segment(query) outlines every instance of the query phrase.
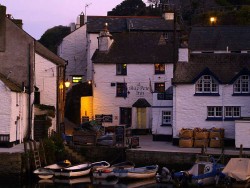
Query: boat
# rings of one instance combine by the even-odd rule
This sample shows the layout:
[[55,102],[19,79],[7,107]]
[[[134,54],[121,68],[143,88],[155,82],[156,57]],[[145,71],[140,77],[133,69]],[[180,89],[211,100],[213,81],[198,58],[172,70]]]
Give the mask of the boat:
[[96,171],[104,169],[110,167],[110,163],[106,161],[99,161],[97,162],[91,163],[91,167],[92,169],[90,170],[95,171]]
[[232,185],[236,186],[237,184],[242,186],[242,184],[249,185],[250,187],[250,158],[231,158],[222,171],[219,178],[218,183],[219,184],[224,184],[228,186],[232,186]]
[[55,172],[55,170],[59,170],[65,168],[65,167],[69,167],[71,164],[72,163],[68,160],[66,160],[53,164],[43,167],[41,167],[33,171],[33,173],[39,177],[41,179],[50,179],[54,176]]
[[210,185],[215,185],[216,183],[216,179],[217,177],[223,169],[224,165],[221,164],[216,162],[214,158],[210,156],[205,157],[208,160],[200,160],[198,159],[190,169],[186,171],[182,171],[176,172],[172,174],[172,178],[174,182],[178,186],[185,186],[190,184],[193,185],[201,186]]
[[138,179],[154,178],[155,177],[158,170],[158,165],[151,165],[149,166],[139,167],[135,168],[125,169],[119,169],[117,168],[113,170],[115,176],[119,178],[137,179]]
[[84,164],[75,165],[68,167],[60,169],[58,169],[54,170],[54,175],[57,177],[77,177],[82,176],[89,175],[92,167],[91,164],[92,163],[82,163]]
[[125,161],[123,162],[114,164],[107,168],[96,170],[92,172],[93,177],[99,179],[104,179],[108,178],[116,176],[115,175],[113,170],[116,169],[127,169],[134,168],[135,164],[133,162],[129,161]]

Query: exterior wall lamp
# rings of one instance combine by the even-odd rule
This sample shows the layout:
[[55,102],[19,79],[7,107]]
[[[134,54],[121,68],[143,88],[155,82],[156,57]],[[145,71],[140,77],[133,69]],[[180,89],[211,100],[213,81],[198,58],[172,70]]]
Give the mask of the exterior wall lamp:
[[65,84],[65,87],[68,88],[69,88],[71,83],[69,83],[71,82],[67,80],[69,79],[67,79],[64,84]]
[[210,17],[210,24],[213,25],[217,22],[217,18],[215,17]]

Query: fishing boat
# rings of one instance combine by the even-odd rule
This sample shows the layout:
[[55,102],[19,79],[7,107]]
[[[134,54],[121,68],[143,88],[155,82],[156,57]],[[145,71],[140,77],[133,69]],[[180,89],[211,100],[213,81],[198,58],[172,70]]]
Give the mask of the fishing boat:
[[114,164],[107,168],[105,168],[93,171],[92,173],[94,178],[101,179],[105,179],[110,177],[114,177],[115,176],[114,173],[114,169],[129,169],[134,168],[135,164],[133,162],[129,161],[125,161],[123,162]]
[[33,171],[33,173],[39,177],[39,178],[44,179],[51,179],[55,174],[55,170],[60,170],[66,167],[68,167],[72,164],[71,163],[69,160],[66,160],[53,164],[43,167],[41,167]]
[[232,186],[232,185],[236,187],[238,185],[243,186],[244,188],[243,184],[247,185],[244,187],[250,186],[250,158],[231,158],[222,171],[219,177],[218,184],[224,184],[228,186]]
[[91,163],[92,172],[95,171],[101,170],[106,168],[110,167],[110,163],[106,161],[99,161],[97,162]]
[[84,176],[84,177],[68,178],[56,178],[54,179],[54,183],[59,184],[65,184],[69,185],[80,184],[84,184],[91,183],[91,180],[90,176]]
[[75,165],[68,167],[60,169],[58,169],[54,170],[54,175],[57,177],[77,177],[82,176],[89,175],[92,167],[91,163],[82,163],[84,164]]
[[176,172],[172,174],[173,178],[173,179],[178,186],[183,186],[191,184],[199,186],[211,185],[215,185],[216,183],[216,179],[219,174],[223,169],[224,165],[221,164],[216,162],[214,158],[210,156],[208,156],[207,160],[197,160],[195,163],[189,170]]
[[118,168],[113,170],[115,176],[119,178],[137,179],[138,179],[154,178],[155,177],[158,170],[158,165],[151,165],[149,166],[139,167],[135,168],[125,169],[118,169]]

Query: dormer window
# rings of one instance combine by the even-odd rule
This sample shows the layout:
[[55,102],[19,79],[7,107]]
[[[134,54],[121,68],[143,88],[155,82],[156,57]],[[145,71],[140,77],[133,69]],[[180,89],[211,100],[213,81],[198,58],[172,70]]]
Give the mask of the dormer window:
[[196,94],[218,94],[218,84],[215,80],[211,75],[204,75],[196,82],[195,86],[195,90]]
[[250,92],[250,87],[249,83],[250,85],[249,75],[243,75],[241,76],[235,81],[234,86],[234,94],[249,94]]

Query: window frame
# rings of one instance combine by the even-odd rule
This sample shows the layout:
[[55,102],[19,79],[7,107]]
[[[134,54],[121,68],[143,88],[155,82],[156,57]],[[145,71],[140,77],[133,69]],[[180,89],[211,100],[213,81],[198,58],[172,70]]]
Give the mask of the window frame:
[[214,76],[208,75],[205,75],[201,76],[195,84],[195,95],[214,95],[218,96],[219,94],[219,85],[217,81],[212,77]]
[[[159,93],[164,93],[165,91],[165,82],[155,82],[154,85],[154,92]],[[161,89],[158,90],[157,88],[163,88],[163,90]],[[159,86],[162,85],[164,86]]]
[[222,106],[207,106],[207,120],[222,120],[223,118],[223,110]]
[[122,63],[118,63],[117,65],[116,63],[116,75],[127,75],[127,64]]
[[[162,113],[162,126],[172,126],[172,111],[167,110],[163,110]],[[168,119],[168,121],[165,120]],[[170,114],[165,114],[168,113]]]
[[[250,94],[250,76],[248,75],[242,75],[234,82],[233,87],[233,93],[237,95],[239,95]],[[244,80],[244,77],[247,77],[247,79],[245,78]]]
[[[239,119],[241,116],[241,107],[239,106],[225,106],[224,109],[224,119],[226,120],[230,120]],[[232,115],[227,115],[230,114]]]
[[154,71],[156,75],[161,74],[165,74],[165,70],[166,72],[165,68],[166,70],[165,65],[166,64],[155,63],[154,66]]
[[123,82],[117,82],[116,85],[116,97],[122,97],[126,98],[127,96],[127,83]]

